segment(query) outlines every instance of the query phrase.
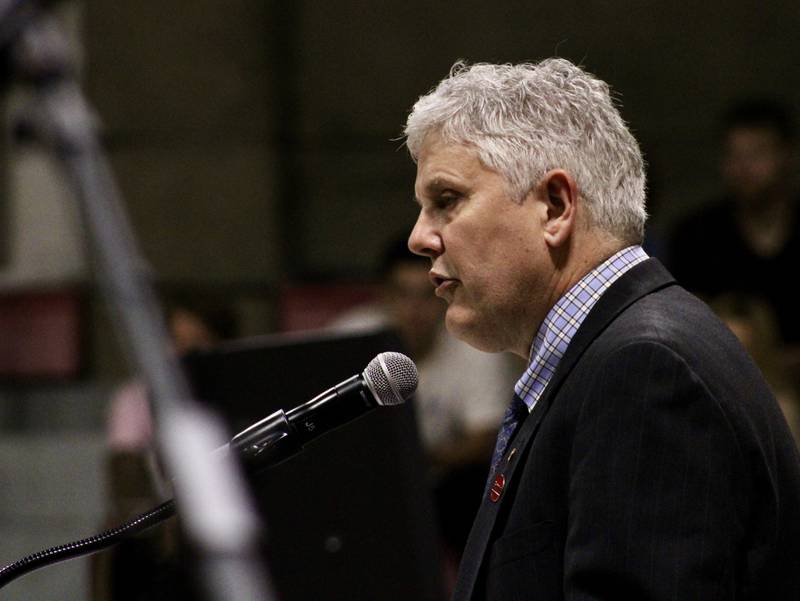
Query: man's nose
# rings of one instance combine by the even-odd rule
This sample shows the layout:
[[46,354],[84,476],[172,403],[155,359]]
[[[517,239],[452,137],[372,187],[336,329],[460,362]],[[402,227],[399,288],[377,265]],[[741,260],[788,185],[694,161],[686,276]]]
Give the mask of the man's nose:
[[413,253],[434,258],[443,253],[443,244],[439,233],[433,226],[430,219],[425,215],[424,209],[420,213],[413,229],[409,237],[408,246]]

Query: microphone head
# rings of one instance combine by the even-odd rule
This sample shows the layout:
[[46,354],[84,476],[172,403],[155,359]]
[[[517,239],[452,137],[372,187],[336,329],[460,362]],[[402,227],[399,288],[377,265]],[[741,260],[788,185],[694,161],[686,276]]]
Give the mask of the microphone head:
[[410,358],[398,352],[385,352],[376,356],[368,365],[364,371],[363,376],[369,388],[380,405],[385,406],[400,404],[409,398],[415,391],[418,385],[418,374],[416,366]]

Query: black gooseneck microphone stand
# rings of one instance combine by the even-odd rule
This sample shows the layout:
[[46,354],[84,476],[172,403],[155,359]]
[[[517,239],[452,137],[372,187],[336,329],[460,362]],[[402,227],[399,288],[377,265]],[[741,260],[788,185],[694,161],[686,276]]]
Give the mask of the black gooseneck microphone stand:
[[94,116],[80,89],[65,38],[53,16],[42,10],[45,0],[0,0],[0,51],[8,60],[5,71],[32,88],[32,100],[19,130],[46,145],[61,164],[74,191],[90,240],[90,248],[100,283],[116,315],[119,332],[132,359],[151,389],[158,444],[164,463],[174,480],[177,505],[184,520],[187,535],[196,548],[205,590],[210,600],[270,601],[275,598],[270,580],[256,554],[257,538],[261,526],[246,491],[241,473],[231,457],[221,456],[218,461],[201,460],[228,441],[220,422],[195,402],[176,358],[170,353],[166,327],[152,287],[149,270],[138,249],[109,166],[97,137]]

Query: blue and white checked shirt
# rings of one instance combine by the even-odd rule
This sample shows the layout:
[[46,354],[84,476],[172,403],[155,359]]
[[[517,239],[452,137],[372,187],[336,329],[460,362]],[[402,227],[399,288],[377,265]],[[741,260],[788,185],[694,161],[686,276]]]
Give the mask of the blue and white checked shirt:
[[548,313],[538,331],[531,347],[529,366],[515,386],[515,393],[525,404],[530,412],[541,396],[554,373],[572,338],[591,309],[610,285],[636,264],[646,260],[648,256],[641,246],[635,245],[626,248],[618,252],[587,274],[564,295],[557,302]]

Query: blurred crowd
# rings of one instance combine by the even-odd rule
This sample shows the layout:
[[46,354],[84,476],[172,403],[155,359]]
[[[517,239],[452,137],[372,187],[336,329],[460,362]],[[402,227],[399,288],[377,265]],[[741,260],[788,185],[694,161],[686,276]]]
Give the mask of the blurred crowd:
[[798,421],[798,392],[800,368],[800,313],[792,293],[794,275],[800,264],[800,201],[796,178],[795,131],[790,107],[768,99],[741,101],[730,108],[721,121],[719,132],[719,169],[721,188],[714,199],[697,199],[697,208],[675,225],[668,239],[663,259],[679,283],[708,302],[742,342],[758,364],[778,399],[796,439],[800,432]]

